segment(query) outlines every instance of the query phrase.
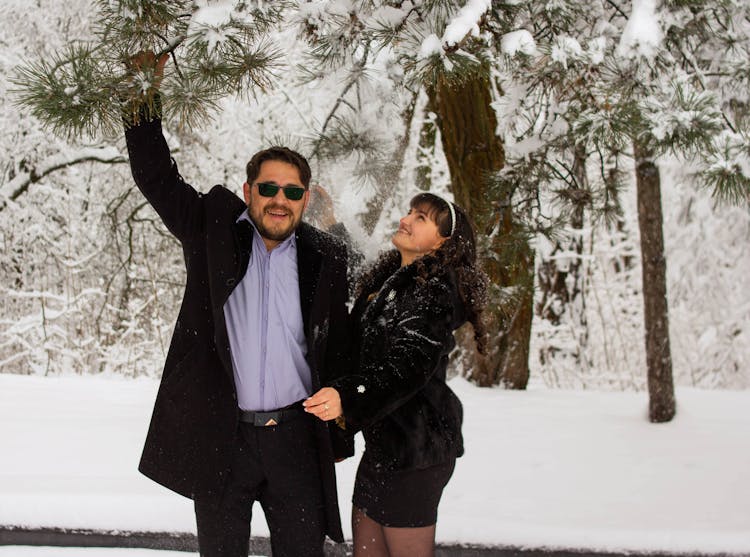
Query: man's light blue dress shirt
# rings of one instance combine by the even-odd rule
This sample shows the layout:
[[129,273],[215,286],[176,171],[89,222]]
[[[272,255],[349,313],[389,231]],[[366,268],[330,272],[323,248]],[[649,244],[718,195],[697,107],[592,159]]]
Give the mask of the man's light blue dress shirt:
[[312,390],[311,372],[305,358],[307,348],[300,303],[296,241],[294,233],[269,253],[260,235],[245,211],[238,220],[249,220],[253,230],[252,252],[246,273],[225,303],[224,311],[231,351],[233,370],[239,405],[242,410],[265,411],[282,408],[309,396]]

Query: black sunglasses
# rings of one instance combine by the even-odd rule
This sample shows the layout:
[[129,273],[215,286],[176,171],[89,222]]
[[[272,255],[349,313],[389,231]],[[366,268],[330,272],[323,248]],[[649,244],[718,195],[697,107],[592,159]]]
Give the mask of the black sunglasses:
[[282,189],[286,198],[292,201],[299,201],[303,196],[305,192],[305,188],[291,185],[281,186],[273,182],[262,182],[257,184],[259,193],[261,196],[270,198],[275,196],[280,189]]

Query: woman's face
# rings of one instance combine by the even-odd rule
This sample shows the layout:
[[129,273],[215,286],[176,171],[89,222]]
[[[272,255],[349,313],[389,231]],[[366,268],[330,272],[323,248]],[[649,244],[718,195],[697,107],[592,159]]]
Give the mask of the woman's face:
[[419,257],[437,250],[445,240],[439,233],[437,224],[431,219],[425,207],[416,207],[411,209],[407,215],[400,219],[400,226],[391,241],[400,253],[402,266],[409,264]]

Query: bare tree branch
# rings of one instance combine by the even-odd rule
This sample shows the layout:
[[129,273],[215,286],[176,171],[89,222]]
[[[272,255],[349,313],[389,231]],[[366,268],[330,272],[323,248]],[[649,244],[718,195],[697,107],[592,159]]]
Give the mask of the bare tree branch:
[[27,191],[31,185],[38,182],[48,175],[58,170],[76,165],[81,163],[94,161],[110,164],[126,163],[128,159],[115,148],[110,146],[97,148],[84,148],[73,154],[59,155],[53,156],[44,161],[27,171],[19,174],[10,181],[0,186],[0,211],[6,208],[8,201],[14,201]]

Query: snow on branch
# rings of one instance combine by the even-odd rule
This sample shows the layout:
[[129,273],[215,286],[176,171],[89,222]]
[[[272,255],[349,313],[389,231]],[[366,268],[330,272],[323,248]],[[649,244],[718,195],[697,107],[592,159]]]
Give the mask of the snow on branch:
[[491,7],[491,0],[469,0],[461,9],[453,19],[447,26],[442,38],[442,43],[450,48],[458,44],[470,33],[474,36],[479,36],[479,27],[478,23],[481,18]]
[[18,174],[11,180],[0,187],[0,210],[4,209],[8,200],[14,201],[29,189],[30,185],[39,181],[46,176],[60,169],[69,167],[80,163],[93,161],[112,164],[123,163],[128,160],[116,148],[109,146],[97,148],[83,148],[72,154],[58,155],[53,156],[27,171]]
[[437,54],[443,57],[446,50],[452,50],[470,34],[474,36],[479,36],[479,21],[491,6],[491,0],[469,0],[458,12],[447,26],[441,39],[434,34],[427,35],[420,46],[418,59],[425,59]]
[[508,56],[514,56],[519,52],[532,56],[537,53],[536,43],[531,32],[525,29],[521,29],[507,33],[501,37],[501,51]]
[[656,0],[634,0],[632,4],[632,11],[621,37],[617,52],[620,56],[627,58],[644,57],[648,59],[653,59],[662,41],[664,34],[656,10]]

